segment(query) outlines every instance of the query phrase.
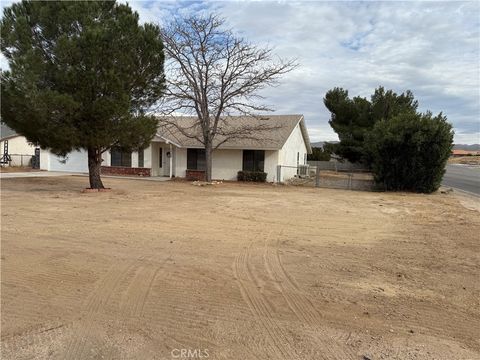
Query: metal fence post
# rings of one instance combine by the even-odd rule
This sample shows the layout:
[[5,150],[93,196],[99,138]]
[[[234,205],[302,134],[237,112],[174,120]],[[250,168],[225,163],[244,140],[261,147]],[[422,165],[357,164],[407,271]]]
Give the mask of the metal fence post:
[[320,187],[320,166],[316,166],[316,170],[315,183],[315,187]]

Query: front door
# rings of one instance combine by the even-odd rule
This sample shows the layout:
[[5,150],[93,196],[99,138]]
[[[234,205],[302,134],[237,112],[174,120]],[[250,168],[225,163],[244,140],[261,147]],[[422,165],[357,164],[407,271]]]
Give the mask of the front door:
[[162,176],[164,175],[163,160],[163,150],[162,146],[159,146],[157,151],[157,155],[156,157],[158,162],[157,165],[159,168],[158,176]]
[[162,166],[164,176],[169,176],[170,174],[170,157],[172,154],[170,153],[170,149],[168,145],[167,145],[163,147],[163,168]]

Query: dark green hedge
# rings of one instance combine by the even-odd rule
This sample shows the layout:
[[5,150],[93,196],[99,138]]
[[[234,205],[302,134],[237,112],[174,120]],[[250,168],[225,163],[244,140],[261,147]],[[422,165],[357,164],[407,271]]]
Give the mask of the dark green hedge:
[[424,114],[401,114],[387,121],[378,122],[367,138],[367,148],[372,161],[372,168],[377,185],[387,190],[402,190],[429,193],[437,190],[441,183],[447,161],[451,153],[453,138],[452,126],[448,123],[443,115],[433,116],[429,113]]
[[266,181],[267,173],[258,171],[239,171],[237,175],[237,180],[240,181],[260,182],[264,182]]

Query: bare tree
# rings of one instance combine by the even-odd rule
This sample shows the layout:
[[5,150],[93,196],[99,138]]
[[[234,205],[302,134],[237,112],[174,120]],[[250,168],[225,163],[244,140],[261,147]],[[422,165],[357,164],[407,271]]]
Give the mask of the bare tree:
[[[267,86],[275,86],[280,76],[294,69],[297,64],[292,60],[285,61],[279,58],[275,60],[271,48],[260,48],[239,37],[235,36],[231,30],[224,28],[225,20],[216,15],[205,16],[195,16],[174,19],[171,23],[162,29],[162,33],[167,59],[166,65],[167,81],[167,89],[160,108],[164,116],[162,122],[167,125],[173,126],[185,136],[196,139],[205,146],[206,162],[206,180],[211,182],[212,170],[212,151],[231,139],[245,138],[257,139],[274,126],[268,122],[240,122],[235,126],[227,126],[226,118],[232,115],[258,116],[261,112],[274,110],[256,102],[264,98],[258,92]],[[193,126],[183,127],[175,118],[178,113],[198,117],[198,121]]]

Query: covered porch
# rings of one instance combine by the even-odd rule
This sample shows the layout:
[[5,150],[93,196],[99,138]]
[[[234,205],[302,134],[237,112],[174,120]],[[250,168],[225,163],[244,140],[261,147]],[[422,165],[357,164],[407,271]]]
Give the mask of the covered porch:
[[156,136],[147,148],[141,149],[137,151],[127,152],[113,148],[102,155],[103,160],[102,167],[102,174],[109,175],[151,177],[159,177],[170,178],[178,176],[175,165],[177,156],[177,146],[168,140]]
[[170,141],[157,136],[151,141],[150,147],[146,149],[150,154],[150,159],[151,177],[167,177],[171,178],[177,176],[175,167],[178,147]]

